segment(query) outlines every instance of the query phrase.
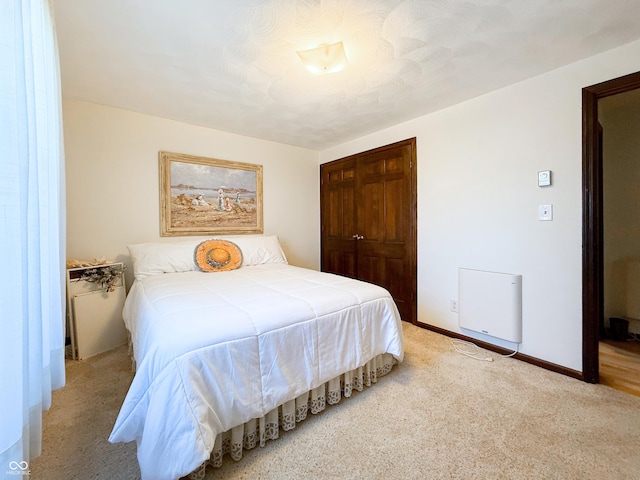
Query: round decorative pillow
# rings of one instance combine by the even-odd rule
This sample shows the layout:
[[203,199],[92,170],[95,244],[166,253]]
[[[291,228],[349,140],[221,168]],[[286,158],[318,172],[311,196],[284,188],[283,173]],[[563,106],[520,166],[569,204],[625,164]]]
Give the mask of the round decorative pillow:
[[200,243],[195,249],[194,255],[196,264],[201,271],[206,272],[214,272],[234,270],[240,267],[242,263],[242,253],[239,247],[235,243],[225,240],[212,239]]

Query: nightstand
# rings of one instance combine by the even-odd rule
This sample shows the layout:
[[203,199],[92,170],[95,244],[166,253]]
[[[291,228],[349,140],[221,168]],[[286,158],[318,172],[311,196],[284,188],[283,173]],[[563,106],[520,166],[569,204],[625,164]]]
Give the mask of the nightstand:
[[126,295],[124,274],[120,272],[113,285],[111,291],[106,292],[101,284],[81,279],[88,270],[115,267],[122,270],[123,263],[109,263],[101,265],[73,268],[67,269],[67,299],[68,303],[67,314],[68,325],[71,343],[71,351],[69,356],[73,359],[85,359],[127,343],[127,332],[122,317],[122,311]]

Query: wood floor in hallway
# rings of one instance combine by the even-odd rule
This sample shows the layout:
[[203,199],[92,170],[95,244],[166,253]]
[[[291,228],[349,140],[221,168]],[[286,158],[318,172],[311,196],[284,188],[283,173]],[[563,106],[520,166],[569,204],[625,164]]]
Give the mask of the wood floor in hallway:
[[600,369],[600,383],[607,385],[615,389],[627,392],[640,397],[640,342],[630,340],[625,342],[610,340],[601,340],[599,347]]

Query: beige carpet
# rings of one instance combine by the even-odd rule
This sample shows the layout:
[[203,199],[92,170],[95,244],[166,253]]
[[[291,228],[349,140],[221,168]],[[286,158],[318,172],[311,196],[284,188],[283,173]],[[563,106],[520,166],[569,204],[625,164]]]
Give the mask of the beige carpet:
[[[221,469],[208,470],[207,479],[599,479],[640,479],[640,398],[599,385],[591,385],[515,360],[484,351],[494,362],[475,361],[456,352],[448,338],[405,323],[406,360],[374,386],[305,421],[265,447],[253,449],[238,463],[227,459]],[[102,479],[139,479],[134,444],[109,444],[107,439],[131,378],[127,348],[120,348],[86,361],[67,361],[67,386],[54,393],[54,407],[45,415],[43,455],[30,463],[33,480]]]

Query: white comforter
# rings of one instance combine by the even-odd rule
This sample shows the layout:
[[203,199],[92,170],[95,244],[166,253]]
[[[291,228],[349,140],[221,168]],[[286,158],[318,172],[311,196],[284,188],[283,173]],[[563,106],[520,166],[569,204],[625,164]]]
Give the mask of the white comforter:
[[390,353],[400,362],[403,357],[402,326],[396,306],[386,290],[368,283],[282,264],[243,267],[235,271],[211,273],[189,272],[157,275],[134,281],[122,315],[132,336],[137,370],[110,437],[111,442],[137,441],[137,453],[143,479],[172,479],[188,474],[207,459],[218,434],[257,417],[347,371],[357,368],[381,353]]

